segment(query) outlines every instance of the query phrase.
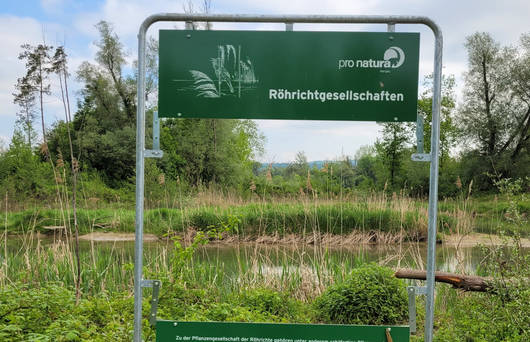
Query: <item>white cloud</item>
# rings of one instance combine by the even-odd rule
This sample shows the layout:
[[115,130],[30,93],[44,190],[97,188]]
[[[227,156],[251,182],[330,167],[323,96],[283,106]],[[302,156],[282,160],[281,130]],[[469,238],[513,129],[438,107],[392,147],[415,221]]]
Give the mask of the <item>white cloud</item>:
[[104,20],[113,24],[115,31],[123,41],[128,41],[136,38],[140,26],[144,19],[150,15],[161,12],[182,12],[182,2],[167,0],[152,0],[148,1],[138,0],[107,0],[97,12],[87,13],[80,14],[74,23],[79,31],[95,38],[97,37],[97,31],[94,26],[99,21]]
[[[42,27],[40,23],[31,18],[21,18],[12,16],[0,15],[0,41],[2,41],[3,52],[0,56],[0,65],[2,65],[0,72],[0,116],[4,116],[15,117],[16,107],[12,102],[12,94],[18,77],[22,76],[25,69],[23,61],[18,59],[18,54],[22,51],[20,45],[25,43],[36,44],[42,41]],[[1,132],[0,134],[5,134],[5,132]]]
[[66,0],[41,0],[41,6],[45,12],[54,14],[61,13]]
[[[455,74],[457,81],[457,95],[463,86],[462,73],[467,67],[466,52],[463,46],[465,37],[477,31],[487,31],[503,44],[514,44],[521,33],[529,30],[527,16],[530,11],[530,3],[526,0],[514,0],[507,4],[495,0],[473,1],[449,0],[445,1],[425,0],[384,1],[380,0],[353,1],[349,0],[277,0],[259,1],[237,0],[212,0],[212,13],[361,15],[418,15],[430,17],[440,26],[444,35],[444,74]],[[60,30],[46,23],[47,36],[53,38],[54,30],[62,35],[67,32],[75,50],[70,52],[70,70],[74,72],[81,61],[93,58],[96,48],[91,44],[80,46],[78,42],[84,40],[95,41],[99,37],[94,25],[101,20],[107,20],[113,24],[116,32],[130,53],[129,60],[136,59],[137,32],[142,21],[151,14],[163,12],[183,12],[183,1],[167,0],[105,0],[97,4],[90,13],[73,12],[75,2],[70,0],[40,0],[44,12],[72,16],[70,28]],[[343,147],[346,154],[353,154],[358,146],[373,143],[379,133],[376,123],[343,123],[302,122],[275,120],[259,120],[258,125],[268,138],[267,148],[276,161],[291,160],[299,149],[306,151],[309,159],[323,159],[339,155]],[[34,19],[0,15],[0,39],[7,54],[0,55],[0,116],[2,120],[0,135],[11,135],[12,126],[7,128],[4,119],[14,120],[15,107],[12,103],[13,86],[24,71],[23,63],[17,59],[20,44],[26,42],[35,44],[42,40],[41,23]],[[397,25],[396,30],[420,32],[420,86],[424,76],[433,71],[433,36],[429,29],[418,25]],[[322,30],[385,31],[386,25],[331,25],[295,24],[295,30]],[[284,24],[214,23],[214,29],[283,30]],[[182,23],[157,23],[149,30],[150,34],[155,36],[158,28],[182,27]],[[50,98],[48,106],[57,111],[57,118],[62,116],[57,100]],[[196,8],[200,7],[200,0],[195,0]]]
[[[19,78],[23,76],[25,72],[25,68],[24,61],[18,59],[19,53],[23,51],[19,46],[26,43],[33,45],[42,44],[43,36],[47,37],[47,42],[51,41],[50,37],[55,37],[66,31],[61,26],[53,23],[42,23],[32,18],[24,18],[6,15],[0,15],[0,41],[2,41],[3,49],[4,53],[0,54],[0,65],[2,65],[0,72],[0,135],[5,136],[11,136],[18,108],[13,102],[13,98],[12,94],[15,90],[14,86]],[[63,112],[63,108],[60,96],[58,83],[52,75],[50,78],[52,85],[52,96],[46,98],[44,103],[46,112],[46,121],[47,125],[51,124],[57,119],[62,119]],[[80,62],[80,58],[70,58],[70,70],[76,70]],[[72,91],[77,87],[72,83]]]

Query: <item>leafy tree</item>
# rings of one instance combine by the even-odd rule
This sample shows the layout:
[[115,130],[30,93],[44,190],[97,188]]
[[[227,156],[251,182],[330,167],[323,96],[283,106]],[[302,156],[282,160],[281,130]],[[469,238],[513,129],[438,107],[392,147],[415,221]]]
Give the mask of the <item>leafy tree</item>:
[[99,49],[96,55],[96,60],[105,73],[111,78],[113,87],[120,99],[127,118],[134,121],[136,115],[135,101],[136,87],[135,79],[124,77],[122,74],[123,67],[125,66],[127,56],[117,34],[113,32],[112,25],[104,21],[100,21],[96,26],[100,34],[100,40],[95,44]]
[[[454,91],[455,85],[455,80],[453,75],[446,77],[442,76],[441,99],[440,122],[440,160],[442,169],[449,157],[451,149],[454,145],[458,137],[458,130],[453,121],[454,112],[456,105],[456,96]],[[424,124],[424,147],[425,151],[430,151],[431,137],[432,106],[433,96],[433,92],[432,75],[425,77],[424,84],[426,88],[418,100],[418,113],[423,116]]]
[[488,190],[494,189],[489,174],[506,177],[514,177],[527,174],[530,167],[530,159],[527,154],[530,137],[530,96],[527,88],[530,83],[530,39],[528,34],[522,36],[520,46],[514,48],[502,47],[488,33],[475,33],[466,39],[469,69],[466,75],[466,87],[464,93],[464,101],[458,113],[458,120],[466,141],[472,143],[464,152],[462,171],[473,179],[480,179],[476,183],[479,189]]
[[36,133],[33,127],[37,113],[35,108],[36,104],[36,100],[35,96],[36,90],[27,77],[22,77],[17,80],[17,84],[15,86],[16,92],[13,93],[14,99],[14,103],[19,105],[20,109],[17,113],[17,117],[16,124],[21,126],[26,135],[28,146],[32,146],[36,137]]
[[293,175],[298,175],[302,177],[306,175],[307,175],[307,171],[309,170],[309,166],[307,158],[304,151],[300,151],[296,154],[294,162],[290,163],[287,167],[285,172],[288,176]]
[[528,154],[530,146],[530,33],[521,35],[519,51],[510,50],[511,53],[514,58],[512,63],[510,63],[510,83],[512,94],[512,101],[515,102],[515,110],[511,119],[513,120],[511,133],[506,143],[506,148],[511,147],[514,149],[510,156],[513,161],[524,153]]
[[383,165],[387,167],[392,188],[394,188],[397,184],[397,176],[401,169],[403,156],[410,137],[410,128],[407,123],[399,122],[389,122],[383,124],[382,138],[377,141],[375,145],[378,157],[382,160]]
[[164,157],[159,163],[161,170],[173,178],[183,177],[194,185],[217,183],[227,185],[236,185],[241,184],[242,179],[252,175],[252,160],[262,149],[263,136],[259,132],[254,122],[249,120],[177,119],[168,119],[163,121],[161,129],[161,147],[164,151]]
[[3,188],[7,190],[11,195],[10,197],[19,198],[23,200],[29,198],[38,198],[42,196],[46,193],[46,179],[51,179],[52,177],[48,164],[40,162],[38,157],[34,154],[30,146],[26,143],[24,135],[20,130],[15,129],[11,142],[7,151],[0,156],[0,182]]
[[[48,157],[50,157],[47,144],[45,123],[44,116],[44,96],[50,94],[50,85],[48,79],[48,75],[50,71],[50,53],[52,47],[44,43],[36,46],[28,44],[21,45],[23,52],[19,54],[18,59],[25,60],[26,74],[23,78],[19,79],[17,86],[19,92],[15,97],[15,101],[22,100],[29,106],[31,103],[31,96],[38,94],[40,109],[42,133],[45,152]],[[29,111],[26,116],[26,121],[30,122],[31,113]],[[28,140],[31,141],[31,134],[28,134]]]
[[354,158],[356,163],[355,168],[355,176],[354,185],[363,189],[371,189],[375,186],[377,178],[377,173],[378,163],[376,155],[376,151],[374,146],[361,146],[356,152]]
[[464,102],[459,112],[459,120],[462,130],[466,133],[464,137],[467,141],[475,144],[480,152],[486,157],[494,158],[503,150],[508,138],[508,132],[510,124],[510,113],[513,109],[510,103],[510,97],[508,85],[509,73],[509,57],[496,41],[487,33],[476,33],[466,38],[465,44],[468,54],[468,70],[465,76]]
[[123,76],[123,70],[126,65],[126,55],[123,50],[123,46],[109,23],[103,21],[95,25],[100,34],[100,40],[95,44],[99,49],[96,54],[97,65],[86,62],[82,63],[77,73],[77,77],[84,85],[81,94],[83,98],[83,102],[79,104],[79,109],[73,121],[74,128],[78,132],[76,144],[89,167],[102,171],[109,183],[115,184],[128,179],[134,175],[135,155],[135,122],[136,108],[135,104],[136,82],[134,78]]

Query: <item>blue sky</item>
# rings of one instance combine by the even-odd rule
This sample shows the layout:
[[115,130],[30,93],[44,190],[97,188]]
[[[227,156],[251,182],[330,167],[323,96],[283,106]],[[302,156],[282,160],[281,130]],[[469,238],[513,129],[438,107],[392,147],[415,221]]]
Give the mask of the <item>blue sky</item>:
[[[2,0],[0,8],[0,40],[3,46],[0,58],[0,138],[7,144],[12,134],[17,107],[12,102],[12,95],[17,78],[24,74],[24,64],[16,58],[23,43],[38,44],[44,37],[52,46],[64,41],[70,58],[70,68],[73,73],[82,61],[92,61],[96,50],[92,43],[98,39],[94,25],[102,19],[112,23],[129,53],[129,63],[136,59],[136,35],[141,21],[150,14],[161,12],[182,12],[184,0],[97,0],[93,1],[63,0]],[[478,31],[489,31],[502,45],[515,44],[522,33],[530,31],[528,16],[530,12],[530,0],[516,0],[502,2],[495,0],[472,1],[406,0],[399,1],[379,0],[289,0],[212,0],[212,13],[299,14],[355,14],[422,15],[430,17],[440,25],[444,34],[444,73],[456,75],[459,92],[463,85],[462,75],[466,68],[466,54],[463,45],[466,36]],[[353,155],[360,146],[374,143],[380,133],[377,124],[369,122],[316,122],[261,120],[258,125],[267,138],[266,154],[260,158],[266,162],[280,162],[292,160],[298,151],[304,151],[310,160],[333,159],[343,154]],[[421,32],[420,79],[432,72],[433,41],[431,32],[421,26],[407,25],[398,25],[396,31]],[[379,31],[385,30],[385,25],[305,25],[297,24],[294,30],[334,30]],[[62,118],[63,114],[58,92],[54,93],[45,103],[48,126]],[[283,25],[259,24],[226,24],[214,24],[214,29],[283,29]],[[159,28],[173,28],[176,24],[156,24],[149,32],[154,36]],[[71,82],[73,91],[80,89],[73,76]],[[199,9],[201,1],[196,0],[194,5]]]

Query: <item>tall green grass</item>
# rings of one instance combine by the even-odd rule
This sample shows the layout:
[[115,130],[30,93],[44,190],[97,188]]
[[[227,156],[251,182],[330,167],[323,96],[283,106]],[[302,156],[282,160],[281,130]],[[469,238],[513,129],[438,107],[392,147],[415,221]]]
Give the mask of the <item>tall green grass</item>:
[[[224,207],[214,206],[204,206],[181,209],[171,209],[165,208],[145,210],[145,231],[160,235],[173,232],[181,232],[191,228],[198,230],[207,230],[226,222],[232,217],[237,217],[241,221],[237,233],[243,236],[262,235],[309,234],[314,232],[334,234],[346,234],[354,231],[407,232],[426,232],[425,212],[419,211],[401,210],[393,208],[369,208],[362,204],[345,202],[316,205],[276,203],[254,204]],[[126,232],[134,232],[135,211],[123,209],[96,209],[92,210],[78,209],[78,222],[81,233],[86,233],[96,230]],[[12,232],[28,232],[34,230],[45,232],[51,227],[67,227],[73,219],[58,209],[38,209],[7,213],[7,231]],[[0,214],[0,220],[6,220],[5,214]],[[447,217],[442,217],[443,222],[449,221]]]

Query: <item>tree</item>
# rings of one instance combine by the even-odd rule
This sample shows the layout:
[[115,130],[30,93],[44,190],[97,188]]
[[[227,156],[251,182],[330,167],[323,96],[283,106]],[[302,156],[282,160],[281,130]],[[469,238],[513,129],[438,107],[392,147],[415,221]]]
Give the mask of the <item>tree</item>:
[[528,174],[530,166],[528,155],[530,135],[530,94],[528,90],[530,83],[530,39],[528,33],[522,36],[518,47],[502,47],[488,33],[476,33],[466,39],[466,47],[468,51],[468,69],[466,79],[463,104],[458,112],[458,121],[465,140],[472,143],[464,151],[463,172],[474,179],[480,178],[480,181],[475,183],[481,189],[486,190],[493,189],[490,174],[505,177],[516,177]]
[[126,55],[123,49],[123,46],[119,40],[118,36],[113,32],[113,28],[108,22],[100,21],[96,26],[100,34],[100,40],[95,44],[99,49],[95,56],[98,63],[112,80],[114,89],[118,94],[128,119],[134,120],[136,116],[135,100],[136,88],[136,84],[134,80],[130,78],[124,78],[122,75],[122,69],[126,62]]
[[[44,96],[50,94],[50,85],[48,81],[48,75],[50,71],[50,52],[53,48],[44,43],[36,46],[25,44],[22,45],[23,52],[19,54],[18,59],[25,60],[26,74],[17,85],[20,85],[18,94],[25,98],[25,102],[29,104],[31,101],[31,94],[38,94],[40,108],[43,143],[45,153],[52,163],[47,145],[46,134],[44,115]],[[17,95],[15,95],[15,100],[17,99]]]
[[481,154],[493,159],[501,152],[508,140],[508,132],[510,124],[510,116],[513,109],[510,103],[509,80],[509,56],[488,33],[476,33],[466,38],[465,44],[468,54],[468,70],[465,75],[465,87],[463,95],[463,104],[459,112],[460,127],[465,134],[464,139],[476,145]]
[[355,177],[354,182],[355,186],[365,189],[369,189],[373,188],[377,179],[376,176],[376,170],[377,164],[376,151],[374,146],[365,145],[360,147],[356,152],[354,156],[355,164]]
[[410,128],[406,123],[400,122],[389,122],[383,124],[382,138],[377,141],[375,145],[377,154],[387,168],[389,173],[391,186],[393,187],[397,184],[396,177],[401,168],[403,155],[410,137]]
[[228,185],[236,185],[241,183],[242,178],[251,176],[252,170],[252,160],[262,149],[263,138],[253,121],[247,120],[215,120],[215,130],[211,129],[214,120],[188,119],[168,119],[163,121],[161,129],[161,146],[164,151],[164,156],[159,163],[160,169],[172,178],[183,177],[194,185],[217,183]]
[[[442,77],[441,98],[440,123],[440,164],[442,169],[449,156],[451,148],[453,147],[458,137],[458,130],[453,121],[453,117],[456,104],[456,96],[454,91],[455,85],[455,80],[453,75]],[[432,75],[425,77],[424,85],[427,89],[423,92],[418,101],[418,113],[423,116],[424,123],[424,134],[423,138],[425,151],[430,151],[431,137],[432,106],[433,96],[433,92]]]
[[286,169],[286,173],[288,176],[291,175],[298,175],[302,177],[306,175],[308,170],[309,170],[309,166],[307,158],[304,151],[299,151],[296,155],[294,161],[288,165]]
[[26,77],[22,77],[17,80],[17,84],[15,86],[16,92],[13,94],[14,98],[13,102],[19,105],[20,109],[17,113],[17,117],[16,124],[21,125],[26,135],[28,146],[32,147],[36,134],[33,127],[37,114],[35,108],[36,104],[36,100],[35,96],[36,90],[34,85],[30,83],[29,79]]
[[96,65],[87,62],[83,62],[77,72],[77,77],[84,85],[81,94],[83,99],[73,121],[73,125],[78,134],[77,145],[88,166],[94,169],[101,170],[109,183],[115,185],[134,176],[135,156],[134,152],[135,148],[136,86],[136,79],[122,75],[126,60],[122,44],[109,23],[103,21],[95,25],[100,34],[100,38],[96,45],[99,49],[96,54]]
[[516,103],[516,109],[513,113],[513,128],[504,148],[512,147],[513,150],[510,156],[513,162],[523,151],[529,152],[530,138],[530,33],[522,35],[520,41],[520,47],[519,51],[515,51],[511,50],[512,56],[514,56],[513,63],[510,63],[510,83],[513,97],[512,101]]

